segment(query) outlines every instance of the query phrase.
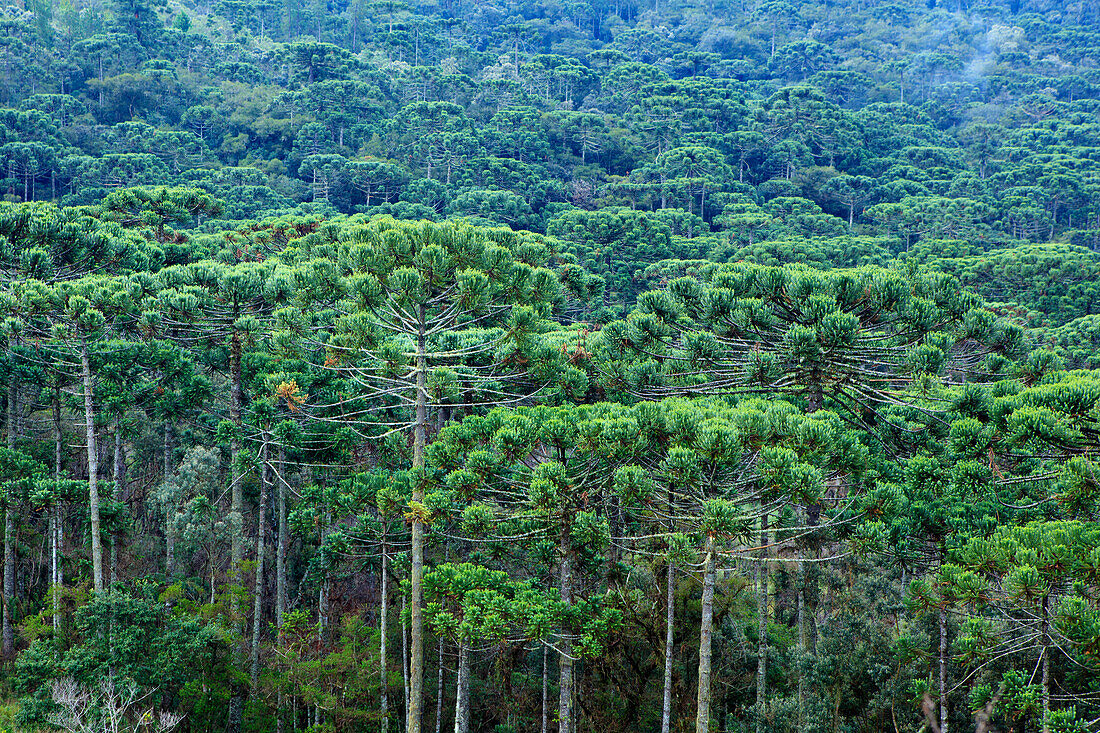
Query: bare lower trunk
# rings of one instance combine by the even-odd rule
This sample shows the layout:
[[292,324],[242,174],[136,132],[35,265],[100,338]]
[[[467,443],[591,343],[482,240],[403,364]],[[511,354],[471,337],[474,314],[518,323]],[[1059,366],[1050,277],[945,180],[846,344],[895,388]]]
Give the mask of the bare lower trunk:
[[[756,729],[757,733],[765,733],[766,727],[765,723],[767,702],[766,695],[767,657],[768,579],[767,565],[765,561],[766,555],[766,550],[761,553],[765,556],[757,565],[757,578],[758,644],[757,686],[756,693],[757,722]],[[761,545],[767,547],[768,519],[766,514],[762,514],[761,521]]]
[[[573,687],[574,683],[574,666],[572,636],[572,629],[564,624],[561,631],[559,666],[559,733],[574,733]],[[560,593],[563,606],[567,609],[572,606],[573,560],[569,533],[563,530],[560,541],[561,564],[560,571]]]
[[381,733],[389,733],[389,721],[387,659],[387,632],[388,628],[389,592],[388,578],[389,572],[389,560],[386,534],[383,530],[382,550],[381,593],[379,626],[380,624],[380,699],[381,721]]
[[710,733],[711,684],[711,653],[713,626],[713,603],[715,591],[716,577],[714,540],[713,536],[708,535],[706,540],[704,578],[702,601],[702,617],[700,629],[700,644],[698,670],[698,683],[696,733]]
[[404,703],[406,714],[406,723],[408,717],[407,712],[409,708],[410,686],[408,658],[408,628],[405,618],[407,607],[406,595],[402,594],[401,613],[402,666]]
[[469,648],[467,643],[461,640],[458,645],[459,649],[455,712],[455,733],[469,733],[469,683],[470,671]]
[[444,676],[443,653],[444,651],[442,638],[439,638],[437,646],[437,674],[436,695],[435,718],[435,733],[441,733],[442,727]]
[[541,713],[541,733],[547,733],[549,713],[548,706],[549,672],[548,661],[548,647],[544,642],[542,653],[542,664]]
[[4,659],[11,659],[14,649],[14,615],[13,611],[15,583],[14,572],[14,532],[15,498],[10,496],[5,510],[3,560],[3,595],[2,649]]
[[800,561],[798,569],[797,614],[798,650],[799,655],[798,664],[798,683],[797,687],[798,721],[799,729],[805,729],[806,707],[806,678],[805,661],[808,653],[805,612],[805,596],[804,592],[805,576],[805,570]]
[[[229,360],[230,384],[229,417],[232,423],[237,427],[241,427],[241,406],[243,395],[241,363],[242,349],[240,334],[234,333],[230,339]],[[231,442],[231,511],[239,518],[243,520],[243,490],[241,477],[232,474],[237,470],[236,466],[240,449],[238,440],[235,436]],[[235,584],[243,556],[243,521],[241,531],[231,532],[230,582]],[[235,611],[239,611],[237,602],[233,601]]]
[[166,554],[165,565],[165,572],[167,577],[171,577],[174,572],[174,550],[175,546],[174,513],[174,509],[170,507],[166,510],[165,523],[165,550]]
[[[175,536],[175,506],[168,506],[165,510],[165,571],[166,577],[170,577],[174,574]],[[166,482],[173,472],[172,445],[172,428],[170,422],[165,422],[163,429],[163,474]]]
[[[50,508],[51,525],[50,529],[51,541],[51,571],[53,628],[57,639],[60,632],[60,611],[58,594],[61,581],[59,559],[63,537],[62,535],[60,497],[54,497],[55,504]],[[60,388],[55,386],[52,403],[53,422],[55,438],[55,454],[54,477],[55,481],[60,481],[62,468],[63,442],[60,402]]]
[[286,461],[286,450],[285,445],[280,444],[278,450],[278,460],[275,473],[277,502],[276,510],[277,514],[277,528],[278,532],[276,554],[276,603],[275,607],[276,627],[281,630],[283,624],[287,598],[286,567],[287,544]]
[[941,733],[948,733],[949,719],[947,699],[947,684],[946,680],[947,666],[947,636],[946,609],[941,608],[939,612],[939,633],[938,670],[939,706],[940,728]]
[[[421,591],[424,562],[425,528],[423,518],[418,514],[414,514],[411,530],[410,597],[410,654],[409,699],[407,719],[407,733],[421,733],[424,636],[421,600]],[[413,471],[422,470],[425,464],[427,413],[427,373],[425,309],[421,303],[418,307],[419,332],[416,347],[416,423],[414,429]],[[422,482],[416,482],[412,498],[418,510],[425,500]]]
[[1041,608],[1042,618],[1041,639],[1042,647],[1041,651],[1042,657],[1042,696],[1043,714],[1042,733],[1050,733],[1050,681],[1049,652],[1050,645],[1049,620],[1049,597],[1044,595]]
[[82,372],[88,470],[89,504],[92,561],[93,569],[93,587],[96,592],[102,592],[104,586],[103,563],[103,555],[100,532],[101,527],[98,485],[98,449],[96,441],[95,424],[94,390],[90,359],[86,342],[81,341],[80,353]]
[[[14,496],[9,495],[5,511],[3,559],[3,603],[2,626],[2,653],[5,660],[11,659],[14,649],[14,616],[13,612],[14,596],[14,548],[15,508],[16,500]],[[7,449],[14,451],[17,443],[17,434],[16,417],[18,397],[17,383],[13,376],[9,383],[7,406]],[[9,350],[9,360],[14,358]]]
[[[115,502],[124,500],[125,466],[120,419],[116,415],[114,428],[113,455],[113,477],[115,485]],[[118,581],[118,550],[119,538],[116,534],[112,534],[110,556],[110,577],[112,585]]]
[[262,605],[265,576],[265,547],[270,474],[268,465],[269,453],[269,444],[265,433],[261,449],[259,473],[260,479],[260,491],[257,517],[256,562],[253,598],[253,617],[250,665],[250,679],[252,696],[256,694],[259,674],[259,658],[262,622]]
[[666,585],[666,629],[663,692],[662,718],[661,733],[669,733],[671,720],[673,655],[674,633],[674,590],[675,568],[670,558],[667,570]]

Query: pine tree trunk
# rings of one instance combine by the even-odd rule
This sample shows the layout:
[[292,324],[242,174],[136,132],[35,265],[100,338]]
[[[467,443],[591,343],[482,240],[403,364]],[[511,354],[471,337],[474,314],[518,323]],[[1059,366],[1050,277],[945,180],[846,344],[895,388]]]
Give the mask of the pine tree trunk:
[[280,630],[283,624],[287,601],[286,562],[287,548],[287,515],[286,492],[287,483],[286,474],[286,445],[280,444],[278,450],[278,459],[275,472],[277,504],[276,508],[277,518],[276,577],[276,604],[275,608],[276,626]]
[[[243,395],[241,358],[242,360],[242,348],[240,335],[234,332],[230,340],[229,359],[230,383],[229,416],[232,423],[237,427],[242,426],[241,411]],[[238,440],[235,436],[231,442],[231,512],[243,520],[243,490],[241,477],[232,475],[236,468],[240,448]],[[235,583],[243,557],[243,523],[240,531],[231,533],[230,582]]]
[[[574,666],[572,636],[572,629],[566,625],[561,628],[559,671],[559,733],[574,733],[573,689],[574,681]],[[563,606],[568,610],[572,605],[573,577],[573,560],[569,532],[563,527],[560,539],[560,595]]]
[[767,553],[766,549],[768,534],[768,516],[764,512],[761,517],[761,530],[760,541],[763,548],[761,561],[757,565],[758,653],[756,701],[757,715],[757,722],[756,729],[757,733],[766,733],[766,716],[767,704],[766,693],[767,665],[768,573],[766,558]]
[[940,725],[940,733],[948,733],[949,721],[949,715],[947,695],[947,655],[948,649],[947,618],[946,607],[940,607],[938,623],[939,638],[938,658]]
[[542,653],[542,675],[541,698],[541,726],[540,733],[547,733],[549,713],[548,704],[548,694],[549,686],[548,647],[544,642]]
[[[421,591],[424,562],[425,529],[423,519],[417,513],[412,520],[410,583],[410,656],[409,697],[407,728],[408,733],[421,733],[423,666],[423,656],[424,648]],[[423,470],[425,465],[427,413],[428,398],[426,380],[427,373],[425,307],[421,303],[418,307],[418,334],[416,346],[416,395],[415,402],[416,418],[412,467],[414,471]],[[425,499],[422,481],[414,484],[412,500],[419,504],[415,509],[420,509]]]
[[805,663],[808,654],[805,612],[805,570],[800,560],[798,567],[798,588],[796,596],[797,610],[798,658],[797,666],[798,676],[797,690],[798,720],[799,730],[805,729],[806,710],[807,706],[806,677]]
[[163,474],[166,481],[174,472],[174,448],[173,431],[171,423],[166,421],[163,427],[163,447],[162,451],[163,463]]
[[469,644],[460,639],[458,643],[459,654],[456,693],[454,733],[469,733],[469,681],[470,673]]
[[3,603],[2,640],[3,659],[7,660],[11,659],[14,651],[14,615],[13,611],[15,586],[14,569],[14,531],[15,497],[9,497],[5,512],[4,532]]
[[[230,564],[227,581],[233,587],[240,583],[239,573],[243,559],[244,526],[243,521],[243,477],[235,475],[240,449],[239,440],[235,435],[231,442],[230,462],[231,500],[231,512],[241,523],[239,531],[231,531],[231,545]],[[235,330],[230,339],[229,352],[230,391],[229,400],[229,418],[236,428],[242,426],[241,409],[243,397],[242,376],[242,347],[240,335]],[[240,733],[242,719],[244,690],[238,682],[234,681],[230,685],[231,691],[226,733]],[[235,660],[242,668],[245,662],[243,644],[244,622],[238,594],[233,591],[230,602],[232,625],[242,636],[242,640],[234,645]],[[234,305],[234,317],[239,316],[239,308]]]
[[[174,574],[175,536],[175,506],[170,506],[165,508],[165,576],[169,578]],[[163,447],[162,452],[164,481],[167,481],[173,472],[172,426],[170,422],[166,421],[163,427]]]
[[715,593],[716,575],[714,537],[708,534],[705,545],[705,562],[702,601],[702,617],[700,629],[700,645],[699,654],[696,733],[710,733],[711,684],[711,655],[713,624],[713,602]]
[[403,593],[401,596],[401,612],[400,616],[401,620],[402,660],[403,688],[404,703],[406,724],[408,720],[408,714],[410,694],[410,684],[408,648],[408,626],[405,620],[405,616],[407,608],[407,601],[406,597]]
[[[2,627],[2,655],[5,660],[11,659],[14,649],[14,615],[13,611],[15,578],[14,577],[14,537],[16,500],[14,496],[9,495],[5,511],[3,559],[3,604]],[[9,383],[7,406],[7,448],[14,451],[16,447],[17,428],[16,419],[18,391],[14,376]],[[9,350],[9,358],[13,357]]]
[[669,733],[671,721],[674,627],[674,612],[675,608],[674,599],[675,568],[670,556],[667,570],[666,583],[666,627],[662,716],[661,733]]
[[[61,521],[61,508],[58,497],[54,497],[54,505],[50,508],[51,528],[51,583],[53,587],[52,598],[52,617],[55,639],[60,632],[60,610],[58,594],[61,581],[59,558],[63,539]],[[55,441],[55,454],[54,477],[55,481],[60,481],[62,469],[63,441],[60,402],[60,388],[55,385],[52,402],[52,412]]]
[[380,629],[380,648],[379,652],[380,664],[380,699],[381,721],[381,733],[389,733],[388,677],[387,672],[387,641],[389,598],[389,562],[387,538],[385,530],[383,530],[382,541],[382,559],[381,582],[380,615],[379,623]]
[[1050,733],[1050,683],[1049,652],[1051,640],[1049,630],[1049,596],[1044,595],[1042,599],[1041,613],[1042,675],[1042,698],[1043,712],[1042,733]]
[[437,646],[437,676],[436,695],[435,718],[435,733],[441,733],[442,725],[444,679],[443,652],[444,652],[443,639],[439,638]]
[[[123,486],[125,479],[125,467],[120,420],[116,415],[114,428],[113,453],[113,478],[115,485],[115,501],[121,501],[124,496]],[[113,585],[118,579],[118,547],[119,537],[113,533],[111,537],[110,562],[110,578]]]
[[170,507],[166,510],[165,523],[165,549],[166,553],[165,568],[166,577],[171,577],[174,572],[174,550],[175,546],[174,513],[174,509]]
[[98,486],[98,448],[96,440],[95,423],[94,390],[90,359],[86,342],[82,340],[80,345],[87,449],[91,548],[93,571],[93,586],[96,593],[102,592],[104,587],[103,562],[103,553],[100,532],[101,525]]
[[250,679],[252,696],[255,696],[258,687],[259,663],[262,621],[262,604],[265,579],[265,547],[270,476],[269,467],[269,444],[265,432],[261,448],[259,474],[260,480],[259,506],[257,513],[256,564],[254,582],[252,638],[250,664]]

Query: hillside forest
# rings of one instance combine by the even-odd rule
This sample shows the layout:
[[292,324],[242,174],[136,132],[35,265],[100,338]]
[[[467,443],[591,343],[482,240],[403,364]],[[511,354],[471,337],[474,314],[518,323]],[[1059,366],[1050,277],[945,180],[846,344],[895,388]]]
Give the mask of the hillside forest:
[[0,10],[0,504],[0,731],[35,733],[636,733],[1086,733],[1100,726],[1100,1],[1082,0],[7,0]]

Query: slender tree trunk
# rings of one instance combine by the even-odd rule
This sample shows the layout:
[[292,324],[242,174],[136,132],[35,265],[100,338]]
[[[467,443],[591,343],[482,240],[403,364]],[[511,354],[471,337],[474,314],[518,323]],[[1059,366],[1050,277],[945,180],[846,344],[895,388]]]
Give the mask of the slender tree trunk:
[[88,473],[91,549],[93,569],[93,586],[96,593],[102,592],[104,587],[103,562],[103,555],[100,532],[101,525],[98,486],[98,449],[95,430],[94,387],[90,359],[86,341],[82,340],[80,346],[84,400]]
[[1042,696],[1043,712],[1042,733],[1050,733],[1050,680],[1049,653],[1050,647],[1049,618],[1049,596],[1044,595],[1042,599],[1041,611],[1042,619],[1041,623],[1042,685]]
[[[423,666],[423,622],[421,602],[421,591],[424,561],[425,528],[423,518],[418,513],[413,516],[412,526],[410,581],[410,665],[407,733],[421,733]],[[414,429],[414,446],[412,467],[414,471],[423,470],[425,465],[427,413],[428,398],[426,380],[427,373],[425,308],[421,303],[418,307],[418,334],[416,346],[416,423]],[[420,510],[425,499],[422,482],[417,481],[414,485],[412,500],[417,504],[413,511]]]
[[435,720],[435,733],[441,733],[442,727],[443,699],[444,682],[443,669],[443,639],[439,638],[437,646],[437,674]]
[[166,481],[174,471],[174,448],[173,431],[171,422],[166,421],[163,427],[163,446],[162,450],[163,466],[163,474]]
[[805,569],[801,561],[799,561],[797,571],[798,575],[797,603],[798,661],[798,680],[797,689],[798,711],[798,723],[800,731],[805,729],[806,710],[807,706],[806,677],[805,663],[808,654],[805,612]]
[[670,555],[666,577],[666,627],[662,716],[661,733],[669,733],[671,721],[674,630],[675,590],[675,567]]
[[[50,509],[51,561],[52,609],[52,617],[55,638],[59,638],[60,626],[59,587],[61,583],[59,561],[62,539],[61,513],[60,498],[54,496],[54,502]],[[60,388],[55,384],[52,401],[52,412],[55,441],[54,480],[60,482],[62,467],[63,441],[60,402]]]
[[380,698],[381,720],[381,733],[389,733],[388,677],[387,672],[387,641],[389,598],[389,566],[388,541],[385,530],[383,528],[382,543],[381,596],[380,603],[380,648],[379,652],[380,660]]
[[3,658],[7,660],[11,659],[14,651],[14,616],[13,609],[15,592],[14,559],[14,537],[16,501],[15,497],[9,497],[5,510],[4,534],[3,603],[3,619],[2,638]]
[[457,677],[454,733],[469,733],[469,683],[470,671],[469,644],[461,638],[458,643],[458,668]]
[[[14,541],[16,497],[9,495],[5,510],[3,560],[3,606],[2,629],[2,653],[5,660],[11,659],[14,651],[14,615],[13,611],[15,583],[14,570]],[[16,413],[18,408],[18,385],[13,375],[9,383],[7,406],[7,449],[15,451],[17,443]],[[9,349],[9,359],[13,359],[13,354]]]
[[405,620],[405,616],[407,608],[407,601],[406,596],[402,593],[401,612],[402,666],[403,682],[403,689],[405,712],[406,724],[408,719],[408,712],[410,701],[410,681],[408,647],[408,626]]
[[939,634],[938,663],[938,677],[940,720],[940,733],[948,733],[949,721],[949,714],[947,694],[947,655],[948,649],[947,616],[946,608],[942,606],[939,610],[938,628]]
[[286,447],[281,442],[278,448],[278,457],[275,474],[276,484],[277,539],[276,556],[276,603],[275,607],[276,627],[281,630],[283,624],[287,601],[286,562],[287,548],[287,516],[286,489],[287,485],[286,468]]
[[[230,468],[231,494],[231,513],[241,522],[239,531],[231,531],[231,548],[228,580],[230,587],[240,584],[239,572],[243,559],[243,541],[244,537],[242,477],[235,475],[240,449],[239,440],[235,435],[231,442]],[[230,393],[229,398],[229,418],[236,428],[242,426],[241,411],[243,395],[241,358],[242,348],[240,334],[234,331],[230,339],[229,352]],[[239,733],[241,726],[244,691],[236,681],[230,684],[231,690],[227,727],[227,733]],[[234,645],[234,655],[237,663],[243,666],[245,660],[243,646],[244,621],[237,593],[233,592],[230,601],[232,625],[242,636],[242,641]],[[234,317],[239,316],[239,308],[234,305]]]
[[[113,453],[113,478],[115,485],[115,502],[120,501],[124,499],[125,465],[120,419],[116,415],[114,428]],[[118,581],[118,547],[119,537],[112,533],[110,556],[110,576],[112,584]]]
[[[573,700],[574,668],[572,630],[566,623],[561,630],[559,669],[559,733],[573,733],[575,729]],[[570,544],[570,534],[563,525],[560,541],[561,564],[560,569],[560,595],[563,606],[567,609],[572,606],[573,575],[573,556]]]
[[165,572],[167,577],[171,577],[174,572],[174,554],[175,542],[174,515],[174,509],[170,507],[166,510],[165,523],[165,539],[166,549]]
[[713,603],[715,592],[716,577],[714,537],[708,534],[705,544],[705,562],[702,601],[702,617],[700,629],[700,647],[699,654],[696,733],[710,733],[711,684],[711,655],[713,624]]
[[766,720],[767,700],[766,695],[767,663],[768,575],[766,559],[767,553],[766,549],[768,536],[768,518],[766,513],[762,513],[760,541],[763,547],[761,561],[757,563],[757,578],[758,646],[757,685],[756,694],[757,722],[756,729],[757,733],[766,733]]
[[[230,340],[229,357],[230,386],[229,409],[230,420],[237,428],[242,425],[241,412],[243,395],[242,378],[242,347],[240,335],[234,332]],[[238,439],[234,437],[231,444],[231,512],[243,520],[243,490],[241,478],[232,474],[236,469],[240,448]],[[231,533],[230,583],[235,582],[243,559],[243,521],[241,531]]]
[[549,686],[548,647],[544,642],[542,652],[542,676],[541,699],[541,726],[540,733],[547,733],[549,713],[548,704],[548,694]]
[[[329,569],[327,567],[323,569],[323,575],[318,592],[318,640],[321,645],[324,645],[327,635],[327,630],[329,626],[330,606],[330,595],[331,579],[329,573]],[[325,526],[329,526],[331,519],[330,513],[326,510],[325,522]]]
[[261,448],[259,474],[260,478],[260,491],[257,515],[256,564],[254,583],[252,638],[250,664],[250,679],[252,696],[256,694],[258,685],[261,632],[263,618],[262,605],[265,576],[265,551],[268,499],[270,493],[269,480],[269,443],[265,431]]

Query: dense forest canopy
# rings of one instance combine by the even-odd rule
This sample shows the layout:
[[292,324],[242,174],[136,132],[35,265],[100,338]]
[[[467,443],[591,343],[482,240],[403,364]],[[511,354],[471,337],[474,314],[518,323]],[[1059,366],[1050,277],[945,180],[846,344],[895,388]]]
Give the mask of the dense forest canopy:
[[26,0],[0,8],[0,424],[0,507],[4,515],[0,633],[0,731],[454,732],[458,733],[992,731],[1071,733],[1100,730],[1100,248],[1100,3],[1096,0],[541,0],[303,0]]

